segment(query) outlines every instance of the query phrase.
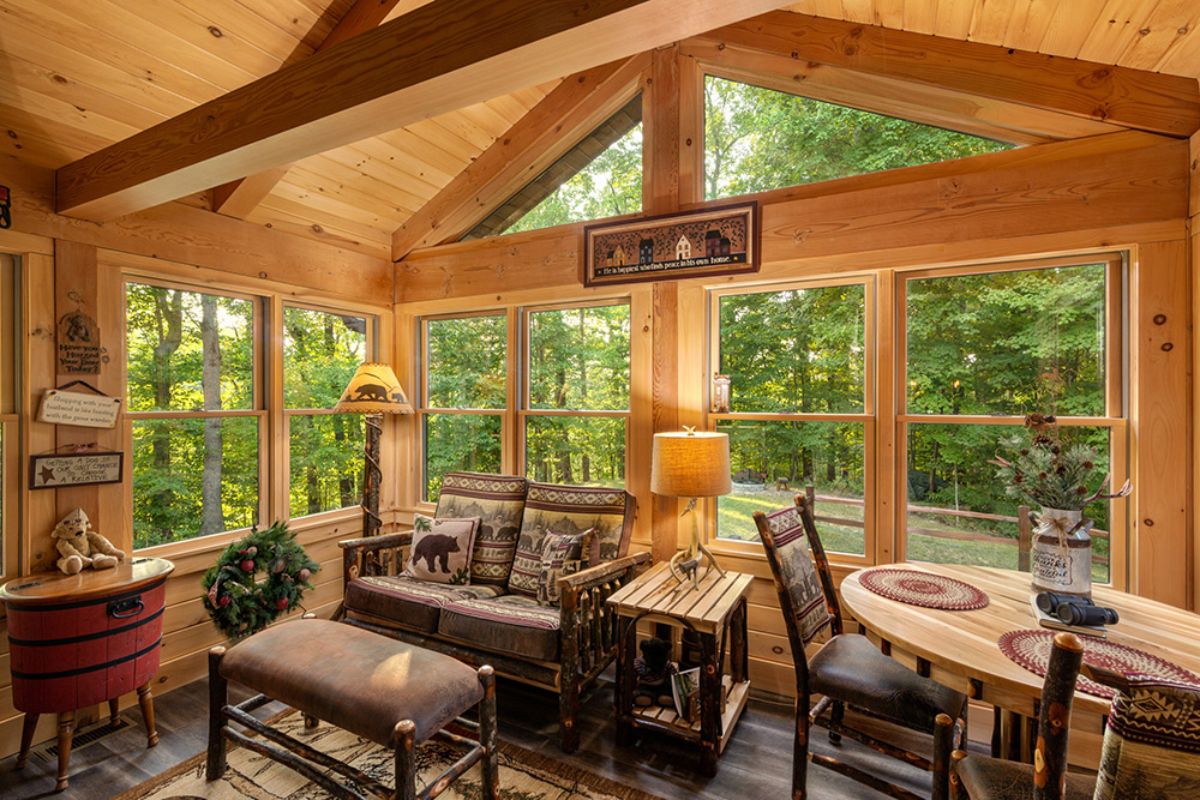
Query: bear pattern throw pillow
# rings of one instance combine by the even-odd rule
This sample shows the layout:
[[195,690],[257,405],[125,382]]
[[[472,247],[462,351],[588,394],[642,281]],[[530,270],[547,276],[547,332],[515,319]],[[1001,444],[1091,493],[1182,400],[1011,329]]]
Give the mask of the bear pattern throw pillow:
[[417,514],[414,518],[414,531],[408,564],[403,575],[431,582],[464,585],[470,583],[470,562],[473,544],[481,521],[480,517],[439,519]]
[[537,583],[537,601],[541,606],[559,606],[559,594],[558,579],[576,573],[587,566],[595,529],[591,528],[577,534],[562,534],[551,531],[545,535],[542,545],[542,554]]

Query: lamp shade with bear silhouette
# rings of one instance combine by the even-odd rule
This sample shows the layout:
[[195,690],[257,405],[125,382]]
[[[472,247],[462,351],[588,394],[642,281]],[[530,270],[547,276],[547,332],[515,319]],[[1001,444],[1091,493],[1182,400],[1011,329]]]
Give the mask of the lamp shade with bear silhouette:
[[388,364],[369,362],[360,365],[333,410],[342,413],[377,414],[389,413],[394,414],[410,414],[414,413],[392,368]]

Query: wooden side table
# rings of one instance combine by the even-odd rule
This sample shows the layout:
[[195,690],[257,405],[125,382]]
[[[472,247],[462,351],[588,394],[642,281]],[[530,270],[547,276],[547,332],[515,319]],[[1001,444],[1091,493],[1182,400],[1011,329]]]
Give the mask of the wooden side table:
[[[629,744],[635,728],[655,729],[700,745],[700,768],[706,776],[716,775],[719,759],[746,704],[749,689],[746,594],[753,576],[729,571],[723,577],[710,570],[700,582],[698,590],[678,583],[661,562],[609,597],[607,602],[615,608],[618,620],[618,640],[616,712],[618,744]],[[634,661],[638,651],[637,630],[642,621],[696,634],[700,643],[700,720],[693,722],[678,715],[673,707],[634,707],[635,676]],[[730,675],[722,674],[727,646],[729,651]]]
[[17,578],[0,587],[0,601],[6,605],[10,649],[14,708],[25,713],[17,768],[24,766],[40,714],[56,713],[58,721],[58,773],[56,791],[66,789],[76,710],[106,702],[115,722],[119,697],[136,689],[147,732],[147,747],[157,744],[150,683],[159,666],[166,581],[175,565],[158,558],[133,558],[110,570],[88,570],[69,576],[56,572]]

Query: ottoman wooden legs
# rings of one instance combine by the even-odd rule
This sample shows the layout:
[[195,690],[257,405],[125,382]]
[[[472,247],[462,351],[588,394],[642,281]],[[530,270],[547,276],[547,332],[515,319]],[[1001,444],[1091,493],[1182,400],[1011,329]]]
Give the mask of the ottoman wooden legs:
[[[417,724],[409,718],[396,723],[390,745],[394,747],[395,790],[388,789],[357,770],[252,717],[248,712],[270,702],[270,698],[261,694],[236,706],[228,706],[228,680],[221,675],[220,664],[226,650],[223,646],[209,650],[209,735],[205,778],[210,781],[220,778],[226,769],[226,739],[231,739],[245,747],[285,765],[309,778],[336,797],[358,800],[362,795],[314,769],[309,762],[316,763],[352,780],[379,797],[389,800],[414,800],[418,797],[434,798],[477,763],[481,766],[481,800],[499,800],[497,726],[494,669],[488,665],[478,669],[478,678],[484,694],[478,703],[479,723],[474,723],[460,717],[453,722],[478,732],[478,740],[443,730],[431,732],[429,738],[440,737],[456,744],[468,746],[468,751],[419,793],[417,789],[416,742]],[[232,721],[261,735],[253,739],[230,727],[227,721]]]

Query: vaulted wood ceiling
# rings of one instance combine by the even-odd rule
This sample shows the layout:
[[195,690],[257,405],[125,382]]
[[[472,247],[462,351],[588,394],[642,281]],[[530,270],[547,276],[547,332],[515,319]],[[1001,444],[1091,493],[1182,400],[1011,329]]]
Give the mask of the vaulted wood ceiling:
[[[142,0],[0,0],[0,155],[55,169],[316,53],[340,24],[373,3],[391,6],[387,20],[425,4],[428,0]],[[295,162],[271,178],[269,193],[244,216],[250,221],[374,254],[388,255],[392,233],[460,174],[559,83],[553,80]],[[808,14],[1191,77],[1200,77],[1200,4],[1192,0],[804,0],[790,8]],[[212,195],[204,192],[185,201],[210,208]]]

